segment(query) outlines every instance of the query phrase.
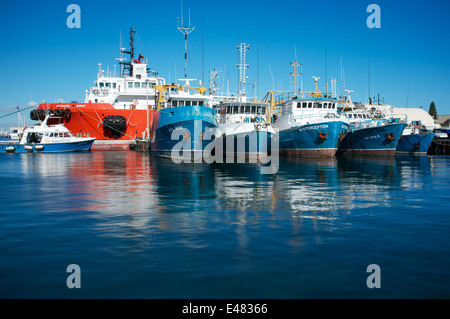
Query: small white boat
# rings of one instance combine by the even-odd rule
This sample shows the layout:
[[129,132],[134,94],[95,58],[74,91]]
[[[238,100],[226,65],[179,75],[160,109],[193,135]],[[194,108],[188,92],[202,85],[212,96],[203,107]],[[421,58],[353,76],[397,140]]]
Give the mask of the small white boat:
[[0,153],[13,153],[36,152],[41,152],[45,153],[52,152],[64,152],[85,151],[89,151],[96,138],[87,138],[75,137],[63,124],[53,125],[47,125],[47,121],[51,117],[48,115],[41,124],[24,128],[23,132],[19,136],[19,141],[3,142],[0,143]]

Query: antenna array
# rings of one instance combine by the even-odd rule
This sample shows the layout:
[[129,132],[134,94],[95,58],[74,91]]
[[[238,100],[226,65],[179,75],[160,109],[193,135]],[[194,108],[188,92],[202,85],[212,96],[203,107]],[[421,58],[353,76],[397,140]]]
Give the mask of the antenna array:
[[245,95],[245,88],[247,76],[245,74],[245,70],[249,68],[249,67],[246,63],[246,51],[249,51],[249,45],[242,42],[239,46],[238,44],[237,50],[240,51],[239,54],[239,61],[240,63],[236,66],[239,70],[239,95]]

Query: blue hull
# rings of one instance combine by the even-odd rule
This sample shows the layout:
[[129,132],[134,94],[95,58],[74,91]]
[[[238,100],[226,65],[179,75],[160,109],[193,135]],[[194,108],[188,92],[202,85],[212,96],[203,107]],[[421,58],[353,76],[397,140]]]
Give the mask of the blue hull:
[[[89,151],[95,139],[90,140],[92,141],[87,141],[68,143],[62,143],[40,144],[30,144],[8,143],[2,143],[0,146],[0,153],[34,153],[32,152],[41,153],[45,153],[68,152]],[[14,147],[14,150],[6,150],[10,147]]]
[[181,107],[168,108],[159,111],[154,114],[154,121],[151,134],[151,140],[150,149],[152,153],[163,155],[171,155],[172,151],[176,149],[183,150],[190,150],[196,152],[202,152],[205,148],[213,139],[212,133],[217,126],[215,116],[216,110],[203,106],[183,106]]
[[396,153],[403,154],[414,154],[423,155],[427,154],[429,148],[431,144],[433,139],[436,134],[432,132],[425,133],[421,133],[417,134],[405,135],[401,136],[397,146]]
[[393,123],[388,125],[366,128],[365,128],[349,132],[343,140],[338,150],[338,154],[358,154],[362,155],[366,154],[375,155],[394,155],[396,150],[399,139],[406,126],[404,123]]
[[340,121],[332,121],[322,123],[305,125],[294,127],[284,130],[280,130],[279,135],[279,144],[280,154],[289,155],[312,156],[334,156],[344,135],[346,134],[350,127],[347,123]]

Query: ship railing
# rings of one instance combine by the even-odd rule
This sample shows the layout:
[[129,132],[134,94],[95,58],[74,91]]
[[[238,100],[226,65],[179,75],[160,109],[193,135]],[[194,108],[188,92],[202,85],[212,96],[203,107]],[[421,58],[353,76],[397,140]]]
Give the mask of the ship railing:
[[353,129],[356,130],[372,127],[374,127],[386,125],[391,122],[390,120],[386,119],[362,119],[360,120],[353,120],[349,122]]

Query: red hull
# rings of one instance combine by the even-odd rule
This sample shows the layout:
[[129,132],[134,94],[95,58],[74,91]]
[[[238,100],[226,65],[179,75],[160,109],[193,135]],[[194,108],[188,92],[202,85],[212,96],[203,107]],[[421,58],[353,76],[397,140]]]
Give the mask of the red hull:
[[[84,137],[88,136],[97,138],[91,150],[128,150],[129,146],[136,137],[143,137],[143,132],[147,131],[147,110],[143,109],[115,109],[112,105],[105,103],[41,103],[37,110],[37,116],[41,121],[45,115],[39,114],[39,110],[45,110],[57,116],[49,119],[48,124],[56,124],[63,123],[74,135]],[[122,126],[116,127],[110,126],[105,122],[107,117],[118,117],[123,121]],[[153,110],[149,110],[149,127],[151,128],[153,118]]]

